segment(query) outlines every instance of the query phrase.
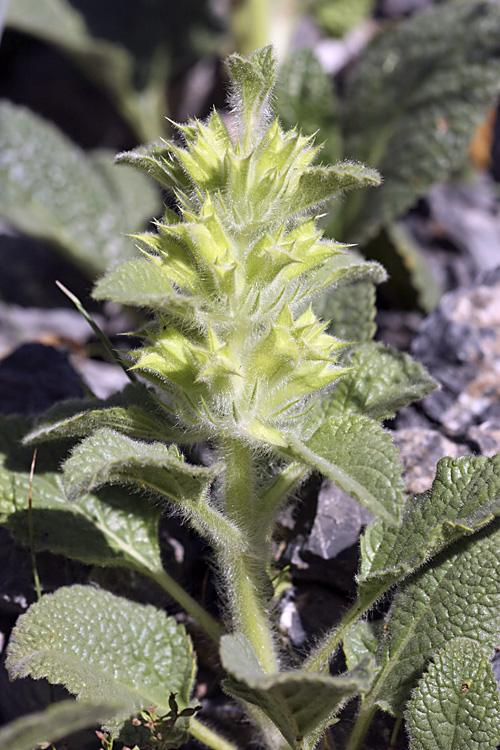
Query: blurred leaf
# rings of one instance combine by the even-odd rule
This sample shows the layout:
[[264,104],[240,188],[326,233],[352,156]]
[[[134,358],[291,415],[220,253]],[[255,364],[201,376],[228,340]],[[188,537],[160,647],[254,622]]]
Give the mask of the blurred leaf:
[[122,114],[135,131],[139,140],[151,140],[164,133],[165,101],[163,92],[166,84],[167,68],[165,55],[160,76],[156,70],[156,75],[138,90],[135,85],[136,72],[134,58],[123,45],[113,41],[95,38],[87,26],[86,17],[65,0],[14,0],[10,5],[6,21],[7,26],[36,37],[55,46],[74,61],[96,83],[106,89]]
[[125,175],[110,179],[108,167],[102,167],[103,155],[99,157],[99,167],[52,125],[24,108],[3,101],[0,105],[0,216],[18,231],[51,242],[72,261],[92,277],[102,272],[114,261],[134,255],[133,242],[123,233],[142,229],[145,217],[152,215],[159,205],[159,195],[142,175]]
[[375,39],[365,52],[346,83],[346,105],[343,127],[345,135],[345,154],[380,170],[385,182],[377,191],[364,191],[350,198],[343,209],[345,237],[364,241],[383,226],[402,214],[433,184],[444,180],[463,163],[476,126],[480,123],[500,90],[500,59],[498,53],[498,40],[500,33],[500,6],[495,3],[469,0],[430,8],[393,27]]
[[26,715],[3,726],[0,730],[0,747],[4,750],[30,750],[44,742],[54,742],[82,729],[100,725],[123,709],[110,704],[79,704],[74,701],[67,700],[50,706],[43,711]]
[[[90,586],[75,585],[58,589],[56,593],[44,596],[20,617],[10,639],[6,664],[11,679],[29,676],[35,679],[47,678],[52,684],[62,684],[81,701],[96,703],[113,700],[125,705],[118,718],[107,722],[106,729],[116,730],[139,710],[155,705],[158,715],[169,713],[169,696],[174,692],[180,709],[188,707],[195,670],[195,661],[190,641],[182,625],[156,608],[139,604]],[[175,726],[176,747],[185,740],[188,719],[179,719]]]
[[406,718],[411,750],[468,750],[473,747],[477,750],[495,750],[500,740],[500,704],[497,684],[487,657],[477,642],[469,639],[459,638],[453,640],[437,653],[413,694],[406,713]]
[[331,36],[338,37],[342,37],[357,25],[367,18],[374,9],[375,4],[374,0],[313,0],[312,9],[313,14],[320,26],[324,28]]
[[342,140],[337,113],[338,105],[331,78],[325,73],[312,49],[304,48],[294,52],[280,68],[279,77],[274,91],[277,113],[284,129],[292,129],[297,125],[306,136],[317,133],[316,142],[326,141],[319,158],[326,163],[336,163],[342,156]]
[[389,222],[385,228],[389,239],[392,243],[395,250],[401,257],[405,267],[410,276],[412,285],[416,291],[419,306],[424,312],[429,313],[433,311],[439,302],[443,294],[443,290],[440,286],[431,267],[411,234],[402,222]]

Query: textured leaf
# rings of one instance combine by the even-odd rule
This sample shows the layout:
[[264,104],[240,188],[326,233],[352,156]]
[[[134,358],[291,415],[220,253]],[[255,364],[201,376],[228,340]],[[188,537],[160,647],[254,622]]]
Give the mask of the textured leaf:
[[402,521],[399,527],[394,527],[378,519],[372,526],[367,528],[361,540],[362,565],[359,580],[361,597],[376,598],[396,582],[413,571],[452,542],[479,529],[490,522],[500,511],[500,454],[492,458],[466,456],[455,459],[445,458],[438,462],[435,479],[430,491],[410,497],[405,505]]
[[365,659],[354,671],[335,677],[298,671],[287,671],[271,675],[262,671],[250,643],[241,636],[223,636],[221,640],[221,657],[223,665],[232,678],[225,683],[225,688],[234,696],[258,706],[274,722],[292,748],[312,748],[326,727],[332,722],[332,718],[344,702],[367,689],[373,676],[373,666],[371,660]]
[[311,167],[305,170],[300,178],[297,193],[294,199],[294,213],[309,211],[314,207],[341,192],[355,188],[368,187],[375,187],[380,185],[381,179],[377,171],[362,164],[345,161],[332,166],[324,167]]
[[385,637],[376,657],[381,669],[368,700],[397,715],[401,715],[413,689],[434,654],[453,638],[464,637],[477,640],[491,658],[497,645],[500,628],[500,528],[497,522],[469,539],[458,542],[421,570],[401,583],[384,627]]
[[337,103],[330,77],[326,74],[312,49],[304,48],[293,52],[280,68],[279,77],[274,91],[278,116],[284,128],[291,129],[297,125],[305,135],[313,135],[319,132],[319,140],[325,140],[320,156],[323,162],[336,162],[342,155],[341,136],[337,116]]
[[325,398],[322,403],[323,410],[325,417],[342,415],[347,413],[364,415],[376,420],[391,418],[397,409],[423,397],[438,386],[423,366],[407,355],[384,345],[373,343],[358,347],[346,363],[355,368],[337,386],[332,395]]
[[359,620],[348,632],[343,641],[343,647],[348,669],[352,669],[364,659],[368,656],[375,658],[378,648],[380,637],[380,627],[379,623],[375,623],[364,620]]
[[346,107],[344,125],[346,154],[379,169],[385,180],[381,188],[355,195],[343,211],[350,219],[347,235],[363,241],[378,229],[403,213],[434,183],[445,180],[463,161],[475,128],[484,118],[486,110],[494,102],[500,88],[500,63],[497,46],[500,29],[500,7],[493,2],[461,2],[428,9],[379,36],[365,52],[346,84]]
[[[10,640],[6,664],[11,679],[29,676],[35,679],[46,678],[53,684],[62,684],[82,701],[96,703],[112,699],[125,705],[120,717],[106,726],[114,728],[142,708],[156,706],[160,715],[169,712],[169,695],[174,692],[180,709],[188,706],[195,668],[195,663],[191,643],[183,627],[154,607],[141,605],[89,586],[75,586],[59,588],[56,593],[44,596],[19,618]],[[179,730],[187,730],[186,720],[180,719]]]
[[[143,228],[132,222],[126,212],[132,195],[136,193],[139,184],[136,179],[129,185],[130,193],[123,183],[119,192],[85,154],[52,125],[22,107],[5,102],[0,105],[0,216],[20,232],[52,242],[91,277],[105,270],[113,261],[133,255],[135,251],[131,241],[123,233]],[[147,195],[150,201],[150,214],[154,212],[158,199],[149,184],[142,178],[144,195],[140,202],[141,209],[131,213],[132,221],[146,214]],[[128,201],[122,203],[125,193]]]
[[374,321],[375,315],[375,287],[372,282],[363,280],[335,288],[333,292],[327,293],[313,303],[313,307],[317,315],[325,320],[330,321],[328,332],[343,341],[365,343],[371,341],[374,335],[376,328]]
[[392,442],[389,434],[377,423],[366,417],[358,415],[347,415],[338,417],[330,417],[305,443],[290,437],[291,447],[294,455],[337,483],[346,491],[356,495],[362,505],[391,523],[398,523],[403,500],[404,485],[401,476],[402,468],[398,458],[398,450]]
[[79,730],[98,725],[114,716],[120,710],[112,704],[79,704],[74,701],[65,701],[50,706],[44,711],[26,715],[0,728],[0,747],[4,750],[31,750],[44,742],[54,742]]
[[186,463],[175,446],[167,446],[162,443],[147,443],[133,440],[109,429],[101,428],[77,446],[63,468],[63,484],[70,499],[76,499],[80,494],[94,490],[103,485],[120,483],[134,485],[140,488],[147,487],[168,497],[176,503],[182,504],[195,502],[205,491],[214,478],[217,467],[207,468]]
[[[85,16],[65,0],[16,0],[10,4],[6,21],[7,25],[21,32],[32,35],[53,45],[76,63],[98,85],[106,89],[125,117],[135,129],[140,140],[152,140],[163,132],[164,102],[162,91],[168,69],[164,59],[162,70],[154,70],[154,75],[139,92],[135,85],[136,63],[125,45],[92,36],[86,22]],[[115,23],[115,36],[120,26]]]
[[50,408],[24,438],[24,444],[35,444],[65,438],[85,437],[100,427],[114,429],[127,436],[140,439],[180,442],[201,442],[206,439],[206,434],[201,430],[178,429],[170,418],[169,412],[150,390],[141,383],[134,383],[126,386],[121,392],[113,394],[105,400],[95,399],[61,402]]
[[[163,509],[136,495],[130,496],[123,490],[109,489],[99,495],[87,494],[81,497],[78,504],[69,504],[60,485],[58,470],[60,451],[56,449],[52,455],[47,445],[39,449],[32,485],[33,542],[36,550],[49,550],[89,564],[124,566],[154,577],[162,572],[157,526]],[[19,446],[19,440],[26,428],[23,420],[10,420],[2,419],[0,434],[0,512],[2,522],[19,542],[28,543],[28,502],[30,481],[29,476],[32,450]]]
[[473,748],[480,750],[495,750],[500,740],[500,704],[497,685],[488,658],[476,641],[461,638],[453,640],[435,656],[414,692],[406,713],[406,718],[411,750],[469,750]]
[[359,24],[373,11],[374,5],[374,0],[336,0],[333,3],[328,0],[315,0],[312,6],[312,10],[317,21],[328,33],[329,36],[342,37]]

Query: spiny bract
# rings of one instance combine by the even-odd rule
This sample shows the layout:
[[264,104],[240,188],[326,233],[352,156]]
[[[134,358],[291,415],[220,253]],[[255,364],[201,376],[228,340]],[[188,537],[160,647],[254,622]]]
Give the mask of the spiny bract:
[[157,233],[138,235],[144,258],[128,261],[112,270],[96,285],[95,296],[154,309],[154,322],[146,329],[146,345],[132,353],[136,368],[168,394],[168,402],[184,425],[203,425],[207,435],[219,434],[286,446],[286,431],[294,429],[311,404],[311,396],[334,382],[347,371],[337,363],[344,342],[329,335],[310,307],[312,298],[326,288],[364,276],[379,282],[384,273],[378,265],[361,262],[341,244],[324,239],[314,220],[319,206],[334,194],[352,187],[379,183],[378,173],[359,164],[343,163],[330,167],[312,165],[320,149],[295,129],[285,133],[277,120],[271,120],[269,102],[275,79],[276,66],[271,46],[256,52],[247,60],[233,54],[228,63],[233,89],[227,126],[215,110],[205,124],[196,120],[178,128],[184,139],[183,147],[167,141],[118,156],[119,160],[137,165],[174,190],[179,214],[167,209],[162,221],[157,222]]

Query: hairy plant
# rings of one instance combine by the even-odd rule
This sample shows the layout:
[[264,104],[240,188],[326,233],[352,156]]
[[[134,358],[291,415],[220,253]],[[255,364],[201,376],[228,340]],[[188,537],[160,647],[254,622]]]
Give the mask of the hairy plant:
[[[357,293],[385,277],[380,265],[363,261],[348,247],[323,238],[316,219],[326,199],[350,188],[379,183],[377,172],[349,161],[328,167],[316,163],[320,149],[295,129],[286,133],[272,116],[270,103],[276,71],[272,50],[267,46],[246,59],[234,54],[227,63],[232,81],[231,112],[225,122],[216,111],[206,121],[177,126],[185,143],[163,142],[118,156],[119,161],[137,165],[174,192],[177,210],[167,209],[155,232],[136,236],[143,256],[116,265],[96,284],[95,296],[150,311],[140,347],[128,352],[134,382],[110,401],[58,406],[31,431],[27,442],[84,437],[63,465],[62,484],[48,464],[32,477],[33,543],[96,564],[128,567],[150,576],[175,598],[218,644],[226,692],[243,702],[255,727],[255,741],[266,748],[312,749],[352,697],[360,699],[358,715],[346,747],[360,749],[374,714],[380,708],[400,719],[407,710],[412,747],[494,748],[499,738],[500,707],[488,661],[500,632],[500,569],[498,513],[500,506],[500,458],[443,459],[431,490],[405,502],[398,453],[380,422],[436,385],[422,367],[406,356],[370,341],[374,302]],[[11,677],[32,676],[63,684],[80,699],[98,704],[118,700],[117,716],[104,725],[107,748],[118,738],[140,748],[179,747],[189,733],[212,748],[231,750],[239,746],[206,726],[191,698],[195,669],[193,650],[182,626],[159,610],[80,584],[43,597],[21,617],[10,642],[7,663]],[[281,652],[268,573],[276,519],[298,484],[316,470],[353,494],[378,517],[362,536],[357,601],[298,667],[291,667]],[[102,485],[125,485],[153,496],[183,517],[213,549],[226,616],[220,625],[161,567],[157,536],[160,507],[116,488],[95,495]],[[5,439],[1,487],[3,521],[18,539],[26,536],[26,512],[19,501],[28,486],[20,449]],[[347,326],[344,300],[331,329],[359,331],[359,344],[328,334],[310,302],[330,288],[366,301]],[[394,588],[393,604],[382,624],[364,619],[373,604]],[[342,643],[348,671],[329,674],[328,661]],[[207,443],[206,462],[194,462],[190,445]]]

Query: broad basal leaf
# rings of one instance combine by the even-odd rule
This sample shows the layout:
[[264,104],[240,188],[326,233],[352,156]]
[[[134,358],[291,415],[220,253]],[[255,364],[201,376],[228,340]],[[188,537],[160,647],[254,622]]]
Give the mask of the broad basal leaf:
[[414,692],[406,713],[406,721],[411,750],[469,750],[473,748],[480,750],[495,750],[500,741],[500,704],[497,684],[487,657],[478,642],[463,638],[459,638],[452,641],[436,654]]
[[150,443],[133,440],[109,429],[101,428],[77,446],[63,468],[63,483],[70,499],[76,499],[80,494],[94,490],[103,485],[120,483],[133,485],[140,488],[149,488],[166,496],[173,501],[181,505],[194,502],[202,495],[213,480],[217,467],[208,468],[187,463],[175,446],[167,446],[160,442]]
[[401,476],[402,467],[398,459],[398,450],[392,442],[389,434],[382,429],[379,424],[366,417],[357,415],[330,417],[305,443],[290,437],[291,450],[294,456],[305,462],[338,484],[346,491],[356,495],[362,505],[391,523],[397,523],[403,502],[403,493],[404,485]]
[[325,320],[331,321],[327,332],[345,341],[363,343],[371,341],[374,335],[376,327],[374,322],[375,314],[375,285],[368,280],[362,280],[343,286],[334,289],[313,302],[313,308],[318,316]]
[[[91,564],[124,566],[154,577],[161,574],[162,568],[158,536],[158,525],[162,508],[137,495],[130,495],[124,490],[113,488],[99,494],[84,494],[76,505],[68,502],[59,480],[58,468],[60,453],[45,446],[39,449],[31,486],[33,541],[36,550],[46,550]],[[30,466],[33,454],[32,449],[20,447],[19,440],[26,428],[24,421],[2,419],[0,433],[0,520],[18,541],[28,544],[29,536],[28,513],[28,500],[30,493]]]
[[500,627],[500,524],[496,520],[493,525],[469,539],[459,541],[422,569],[401,583],[384,627],[385,637],[378,650],[377,661],[381,670],[367,699],[396,715],[401,715],[413,689],[434,654],[453,638],[464,637],[478,641],[490,658],[497,644]]
[[[125,232],[141,229],[148,202],[150,216],[156,210],[158,198],[144,177],[137,181],[137,174],[128,189],[123,183],[119,190],[86,155],[52,125],[26,109],[4,101],[0,106],[0,216],[18,231],[53,243],[76,264],[92,277],[105,270],[113,261],[133,255],[135,251],[131,240],[125,236]],[[143,194],[140,202],[141,210],[125,215],[130,199],[129,189],[134,196],[141,182]],[[140,214],[143,218],[136,224]]]
[[116,707],[113,703],[105,704],[83,704],[72,701],[64,701],[50,706],[44,711],[25,715],[20,718],[5,725],[0,730],[0,747],[4,750],[32,750],[43,743],[54,743],[68,735],[88,727],[95,727],[109,720],[125,707]]
[[240,636],[224,636],[221,640],[221,660],[230,677],[224,686],[232,695],[258,706],[279,729],[292,748],[307,750],[313,747],[324,730],[332,721],[334,715],[345,701],[356,695],[366,691],[373,677],[373,665],[371,660],[365,659],[356,669],[337,677],[298,671],[290,671],[269,675],[262,671],[251,645],[245,637]]
[[[9,644],[6,665],[11,679],[29,676],[35,679],[46,678],[53,684],[62,684],[81,701],[96,703],[114,700],[125,705],[119,719],[107,723],[107,727],[116,728],[140,709],[155,706],[159,715],[169,712],[169,696],[174,692],[180,709],[188,706],[195,668],[195,663],[191,643],[183,627],[154,607],[141,605],[89,586],[78,585],[59,589],[56,593],[44,596],[20,617]],[[181,718],[175,727],[180,741],[187,728],[187,721]]]
[[397,409],[423,397],[438,386],[423,366],[407,355],[384,345],[373,343],[358,347],[346,363],[353,367],[353,371],[340,381],[332,395],[325,398],[321,404],[325,417],[342,415],[347,413],[362,414],[376,420],[391,418]]
[[483,120],[487,109],[493,104],[500,88],[500,64],[497,47],[500,30],[500,8],[496,3],[467,1],[430,8],[380,35],[365,52],[346,84],[346,106],[344,124],[346,154],[379,169],[385,182],[377,191],[367,191],[354,196],[344,212],[350,219],[347,233],[342,238],[352,237],[363,240],[404,212],[434,183],[445,180],[463,161],[476,126]]
[[362,564],[359,578],[361,598],[379,597],[389,587],[424,563],[450,543],[481,528],[492,520],[500,511],[500,454],[492,458],[467,456],[455,459],[445,458],[438,463],[435,480],[429,491],[407,499],[400,527],[394,527],[379,519],[366,530],[361,541]]
[[381,628],[380,623],[375,623],[364,620],[359,620],[348,632],[343,641],[343,647],[347,665],[351,670],[367,656],[371,656],[375,659],[379,644]]

